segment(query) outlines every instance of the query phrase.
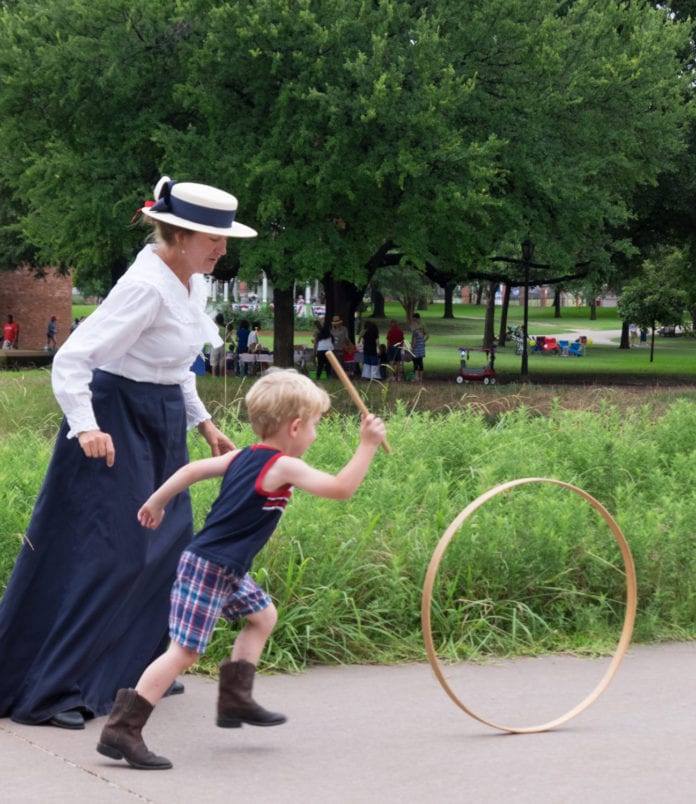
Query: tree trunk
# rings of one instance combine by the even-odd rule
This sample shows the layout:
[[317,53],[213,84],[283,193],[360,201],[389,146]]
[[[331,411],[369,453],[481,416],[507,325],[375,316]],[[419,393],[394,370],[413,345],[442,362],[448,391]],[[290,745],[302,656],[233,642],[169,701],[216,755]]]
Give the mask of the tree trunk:
[[489,282],[488,287],[486,310],[484,324],[484,333],[482,346],[485,348],[491,348],[494,343],[494,329],[495,307],[495,294],[496,282]]
[[562,288],[556,287],[554,290],[554,299],[553,303],[554,309],[554,318],[561,318],[561,304]]
[[344,280],[335,280],[331,274],[324,274],[322,281],[326,295],[326,320],[330,321],[334,315],[340,316],[348,330],[351,341],[355,342],[355,313],[363,299],[363,290],[358,288],[353,284]]
[[385,307],[385,299],[383,294],[376,288],[372,287],[371,293],[371,297],[373,308],[371,318],[379,318],[381,319],[386,318]]
[[654,362],[653,361],[654,353],[655,338],[656,328],[656,322],[653,322],[652,327],[651,343],[650,350],[650,363]]
[[619,349],[630,349],[630,344],[629,321],[623,321],[622,323],[621,336],[620,340]]
[[498,341],[500,346],[505,346],[507,337],[507,322],[509,303],[511,292],[511,286],[508,282],[503,285],[503,291],[499,337]]
[[274,284],[273,291],[274,317],[273,352],[274,365],[284,368],[294,367],[293,343],[294,339],[294,308],[293,289],[279,290]]
[[445,297],[444,295],[444,308],[443,319],[454,319],[453,304],[453,297],[454,285],[451,283],[447,283],[443,285]]

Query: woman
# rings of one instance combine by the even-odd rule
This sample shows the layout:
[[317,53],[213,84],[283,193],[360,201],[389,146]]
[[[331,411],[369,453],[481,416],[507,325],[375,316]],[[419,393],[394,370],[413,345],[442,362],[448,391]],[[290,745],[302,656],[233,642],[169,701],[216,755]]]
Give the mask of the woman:
[[331,334],[333,338],[334,351],[339,361],[343,361],[343,352],[348,341],[349,343],[350,337],[348,330],[340,316],[334,315],[331,322]]
[[363,346],[363,359],[362,378],[367,380],[380,379],[379,354],[379,333],[377,325],[372,321],[367,321],[362,335],[360,340]]
[[316,374],[316,379],[320,380],[323,371],[327,379],[331,377],[332,373],[326,352],[333,351],[334,347],[334,340],[332,334],[331,327],[328,322],[324,322],[317,331],[315,338],[315,343],[314,348],[315,352]]
[[206,295],[203,274],[210,274],[226,249],[226,237],[254,237],[256,231],[233,221],[237,205],[235,197],[207,185],[174,182],[164,177],[155,188],[155,204],[142,210],[154,227],[154,243],[146,246],[98,309],[78,326],[55,356],[52,368],[53,390],[65,416],[20,554],[0,607],[0,715],[27,724],[49,723],[63,728],[84,729],[84,717],[109,713],[118,688],[133,685],[142,671],[166,646],[168,598],[179,555],[192,536],[192,513],[188,495],[180,495],[167,513],[166,532],[153,539],[137,522],[137,509],[159,484],[187,461],[186,430],[197,426],[215,456],[234,448],[232,442],[217,429],[199,398],[190,367],[205,341],[217,346],[220,339],[215,323],[204,313]]

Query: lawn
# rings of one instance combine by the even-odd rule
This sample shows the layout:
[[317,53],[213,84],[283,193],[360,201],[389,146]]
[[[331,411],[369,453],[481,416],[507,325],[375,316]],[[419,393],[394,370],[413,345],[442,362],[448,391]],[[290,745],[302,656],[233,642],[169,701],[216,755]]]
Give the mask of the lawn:
[[[696,377],[696,337],[656,337],[654,360],[650,362],[649,343],[630,349],[619,349],[618,334],[622,325],[615,308],[597,308],[597,320],[590,320],[589,307],[562,308],[562,318],[554,318],[554,308],[529,307],[529,329],[531,335],[562,336],[572,334],[589,338],[584,357],[567,357],[529,352],[528,361],[529,381],[536,382],[589,381],[648,381],[652,377],[659,381],[668,376],[680,382]],[[483,306],[455,304],[453,319],[444,319],[442,304],[433,304],[420,315],[430,335],[425,362],[425,379],[455,381],[458,372],[460,347],[481,347],[485,312]],[[495,367],[499,382],[516,382],[520,380],[521,356],[515,354],[514,342],[497,349]],[[392,303],[386,305],[387,320],[378,321],[382,337],[386,332],[389,318],[394,317],[403,324],[405,315],[400,305]],[[522,325],[522,307],[510,307],[507,323],[511,326]],[[311,332],[297,332],[297,341],[311,340]],[[500,307],[496,309],[495,334],[499,327]],[[270,344],[271,333],[266,333],[266,342]],[[612,337],[612,343],[601,342]]]
[[[561,308],[561,318],[554,318],[554,307],[529,307],[529,329],[531,335],[588,337],[588,344],[583,357],[566,357],[528,352],[528,380],[534,383],[590,382],[633,383],[665,382],[668,378],[673,382],[684,383],[696,379],[696,337],[656,337],[654,356],[651,363],[649,342],[631,350],[619,349],[618,333],[623,325],[615,308],[601,307],[596,310],[597,320],[590,320],[590,309],[586,306]],[[455,382],[458,373],[461,347],[481,347],[485,307],[473,304],[454,304],[454,319],[443,319],[443,304],[433,303],[420,314],[430,335],[425,362],[425,380]],[[521,356],[515,354],[515,344],[511,341],[497,349],[495,365],[498,383],[510,384],[520,382]],[[396,318],[406,330],[404,309],[396,302],[386,304],[386,318],[377,320],[382,338],[386,334],[389,318]],[[522,325],[523,317],[522,306],[510,306],[508,317],[508,326]],[[313,330],[309,321],[308,328],[296,330],[294,342],[311,344]],[[261,342],[272,348],[273,336],[269,329],[261,332]],[[470,366],[483,365],[484,356],[471,352]],[[73,309],[74,317],[86,315],[93,309],[84,305]],[[500,308],[496,308],[495,333],[499,330]]]

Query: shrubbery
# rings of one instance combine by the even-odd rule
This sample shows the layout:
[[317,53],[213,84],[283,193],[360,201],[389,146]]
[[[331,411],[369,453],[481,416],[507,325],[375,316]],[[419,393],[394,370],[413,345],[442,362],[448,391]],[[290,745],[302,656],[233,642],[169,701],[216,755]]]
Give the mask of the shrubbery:
[[[257,560],[254,572],[276,599],[281,618],[264,658],[265,667],[296,668],[310,663],[391,662],[424,658],[420,619],[421,589],[431,555],[446,527],[467,504],[494,485],[518,477],[553,477],[581,487],[602,502],[616,518],[631,546],[638,575],[639,607],[635,639],[692,638],[696,619],[696,553],[695,544],[696,498],[690,491],[696,479],[696,404],[678,399],[658,417],[647,407],[620,412],[612,406],[593,413],[556,409],[542,418],[520,407],[490,422],[480,413],[465,409],[440,416],[397,409],[388,420],[391,456],[380,451],[363,486],[349,502],[320,500],[298,490],[271,542]],[[613,649],[623,620],[625,588],[622,559],[606,524],[583,499],[560,487],[530,483],[491,500],[456,535],[442,562],[432,611],[435,639],[443,656],[475,658],[482,655],[567,650],[598,652]],[[0,479],[6,504],[0,510],[0,586],[6,583],[50,455],[51,437],[26,428],[5,438],[0,446]],[[358,439],[357,417],[330,413],[321,423],[319,437],[306,458],[315,465],[334,472],[347,460]],[[212,480],[193,489],[196,524],[200,526],[218,487]],[[212,666],[227,653],[231,640],[229,626],[220,623],[206,661]],[[224,423],[240,445],[253,439],[248,426],[234,419]],[[206,448],[199,437],[191,435],[192,457],[203,457]]]

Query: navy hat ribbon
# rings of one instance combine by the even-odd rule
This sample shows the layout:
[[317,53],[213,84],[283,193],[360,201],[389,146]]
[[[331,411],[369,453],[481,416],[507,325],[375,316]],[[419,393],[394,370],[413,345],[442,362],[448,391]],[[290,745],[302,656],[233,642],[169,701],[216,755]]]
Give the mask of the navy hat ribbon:
[[171,189],[176,184],[175,180],[165,183],[162,187],[160,197],[150,209],[156,212],[170,213],[189,222],[217,228],[231,228],[235,215],[235,210],[227,210],[213,209],[186,201],[171,195]]

